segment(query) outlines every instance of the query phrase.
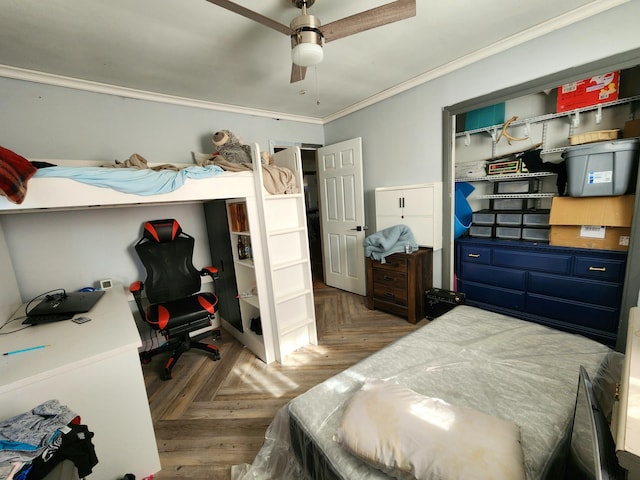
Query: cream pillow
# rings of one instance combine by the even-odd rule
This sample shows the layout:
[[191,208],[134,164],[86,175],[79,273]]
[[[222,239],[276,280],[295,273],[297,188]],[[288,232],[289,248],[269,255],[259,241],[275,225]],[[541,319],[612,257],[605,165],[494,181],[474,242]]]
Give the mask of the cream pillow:
[[352,398],[347,405],[335,439],[347,450],[375,467],[396,478],[408,478],[408,474],[420,480],[434,479],[441,480],[516,480],[525,479],[524,465],[519,428],[515,423],[497,418],[470,408],[454,406],[440,399],[423,396],[403,386],[388,382],[367,383]]

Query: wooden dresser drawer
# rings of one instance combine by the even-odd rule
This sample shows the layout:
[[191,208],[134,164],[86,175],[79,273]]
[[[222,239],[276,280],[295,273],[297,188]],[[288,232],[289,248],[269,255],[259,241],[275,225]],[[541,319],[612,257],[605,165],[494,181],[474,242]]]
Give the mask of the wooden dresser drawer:
[[375,298],[400,305],[407,306],[408,295],[407,280],[406,274],[398,273],[387,273],[381,270],[374,270],[374,279],[373,294]]
[[407,286],[407,274],[404,272],[399,272],[391,270],[379,269],[374,268],[373,272],[373,276],[374,286],[387,287],[394,287],[401,288],[406,290]]
[[366,306],[371,309],[379,309],[397,315],[406,317],[409,322],[416,323],[425,317],[425,292],[432,287],[433,264],[431,248],[421,248],[417,251],[410,253],[397,253],[386,257],[385,264],[366,257],[367,281],[367,291]]
[[374,271],[377,270],[401,272],[406,274],[408,270],[408,260],[405,254],[393,254],[386,258],[386,263],[374,262],[373,267]]

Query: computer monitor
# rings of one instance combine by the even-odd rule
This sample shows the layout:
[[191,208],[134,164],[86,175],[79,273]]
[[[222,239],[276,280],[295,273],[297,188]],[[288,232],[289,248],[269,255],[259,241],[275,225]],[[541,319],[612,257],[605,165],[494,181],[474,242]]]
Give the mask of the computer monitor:
[[585,369],[581,365],[570,441],[569,458],[565,480],[621,480],[625,479],[625,473],[618,462],[615,450],[615,443],[606,417],[601,408],[594,391],[593,385]]

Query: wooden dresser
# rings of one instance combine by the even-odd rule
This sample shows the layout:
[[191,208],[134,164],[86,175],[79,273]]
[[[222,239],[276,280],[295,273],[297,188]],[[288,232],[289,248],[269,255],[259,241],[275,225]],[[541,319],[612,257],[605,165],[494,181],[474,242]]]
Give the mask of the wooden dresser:
[[422,247],[417,251],[410,253],[396,253],[386,257],[385,264],[366,257],[367,281],[367,308],[382,310],[399,316],[406,317],[409,322],[414,324],[425,318],[425,291],[432,288],[433,268],[433,248]]

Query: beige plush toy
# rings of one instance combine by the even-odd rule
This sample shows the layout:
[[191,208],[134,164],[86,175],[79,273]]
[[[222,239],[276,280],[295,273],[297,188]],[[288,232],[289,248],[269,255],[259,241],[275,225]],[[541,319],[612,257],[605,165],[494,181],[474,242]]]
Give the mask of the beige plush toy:
[[214,133],[212,140],[218,156],[222,159],[230,163],[252,163],[250,145],[243,145],[239,138],[234,134],[228,130],[222,130]]

